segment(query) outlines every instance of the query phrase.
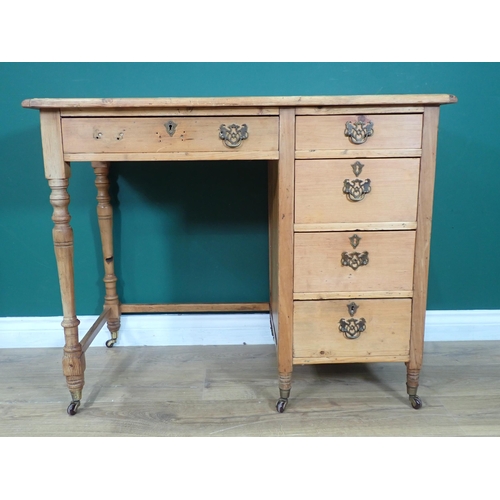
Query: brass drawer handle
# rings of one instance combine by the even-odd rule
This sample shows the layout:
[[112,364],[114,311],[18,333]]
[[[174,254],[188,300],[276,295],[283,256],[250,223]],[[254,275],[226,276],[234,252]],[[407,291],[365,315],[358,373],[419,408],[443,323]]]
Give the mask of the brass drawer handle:
[[236,148],[240,146],[243,140],[246,140],[248,137],[248,128],[246,124],[241,125],[232,124],[227,127],[223,123],[219,130],[219,137],[224,143],[226,147],[232,148]]
[[339,322],[339,331],[341,331],[347,339],[357,339],[366,329],[366,320],[363,318],[358,319],[354,318],[347,319],[341,318]]
[[348,311],[351,317],[350,319],[341,318],[339,322],[339,331],[343,333],[345,338],[350,339],[357,339],[366,329],[366,322],[365,318],[357,319],[353,317],[357,310],[359,306],[353,302],[352,302],[347,305]]
[[359,267],[368,265],[369,261],[368,252],[367,251],[363,252],[342,252],[341,261],[342,266],[346,267],[350,267],[354,270],[357,270]]
[[344,133],[349,139],[351,143],[358,145],[363,144],[369,137],[373,135],[374,131],[373,126],[373,122],[370,121],[366,124],[364,120],[361,116],[358,120],[354,123],[350,121],[346,122],[345,129]]
[[363,200],[366,194],[370,193],[371,189],[371,183],[370,179],[353,179],[355,180],[344,179],[343,192],[348,200],[354,202],[358,202]]

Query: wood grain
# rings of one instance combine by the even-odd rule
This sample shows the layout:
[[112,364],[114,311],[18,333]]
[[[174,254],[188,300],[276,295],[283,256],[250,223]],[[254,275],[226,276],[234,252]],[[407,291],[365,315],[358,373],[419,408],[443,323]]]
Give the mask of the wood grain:
[[[406,159],[365,159],[357,163],[363,165],[357,177],[353,171],[353,160],[297,160],[295,166],[295,224],[322,224],[339,222],[360,224],[374,222],[416,222],[416,218],[420,161],[416,158]],[[358,180],[369,183],[370,190],[361,201],[353,201],[344,193],[344,184],[346,180],[352,183]]]
[[438,126],[440,107],[427,107],[424,113],[424,119],[423,140],[424,150],[421,162],[421,170],[419,191],[417,229],[415,248],[414,291],[412,318],[412,332],[410,346],[410,361],[407,369],[417,371],[421,368],[423,359],[423,349],[425,322],[425,316],[427,300],[428,273],[429,267],[434,186],[437,146]]
[[447,94],[399,94],[393,95],[301,96],[232,97],[184,98],[37,98],[27,99],[22,102],[22,107],[35,109],[50,108],[74,108],[78,109],[93,108],[137,108],[204,107],[208,108],[215,107],[248,107],[289,106],[293,107],[312,106],[340,106],[405,105],[444,104],[457,102],[457,98],[453,95]]
[[294,364],[296,358],[316,358],[317,362],[335,359],[339,362],[364,362],[369,360],[371,356],[379,360],[394,361],[408,361],[411,315],[411,299],[360,299],[356,299],[357,310],[352,319],[363,318],[366,328],[356,339],[347,339],[339,329],[340,319],[351,319],[347,306],[352,300],[322,300],[294,302],[294,337],[293,348]]
[[293,311],[293,280],[294,266],[293,262],[294,242],[293,226],[294,220],[294,155],[295,133],[295,109],[282,109],[280,113],[280,157],[277,167],[277,201],[274,212],[274,227],[273,231],[277,231],[277,258],[278,269],[277,274],[278,300],[277,304],[278,336],[277,354],[278,358],[279,384],[281,390],[289,390],[291,385],[291,375],[293,367],[292,359]]
[[235,312],[239,311],[256,312],[256,311],[265,312],[269,311],[269,303],[205,303],[183,304],[178,303],[162,304],[121,304],[120,309],[122,313],[166,313],[205,312]]
[[198,436],[202,437],[245,436],[455,436],[500,436],[500,385],[498,381],[498,366],[500,362],[500,341],[464,342],[428,342],[424,343],[425,359],[419,392],[424,402],[422,409],[415,411],[409,405],[404,384],[405,368],[402,363],[377,363],[295,366],[292,394],[286,412],[278,415],[274,407],[278,394],[275,346],[151,347],[91,347],[87,352],[89,363],[86,373],[86,394],[76,417],[66,415],[68,396],[60,369],[60,349],[0,349],[0,436],[96,437],[119,436]]
[[[356,113],[365,115],[377,113],[390,114],[401,113],[403,114],[423,112],[424,108],[423,106],[399,106],[395,105],[386,107],[382,106],[375,107],[359,106],[355,109]],[[347,115],[353,113],[353,108],[348,106],[322,106],[320,107],[305,107],[297,108],[296,115]]]
[[352,149],[348,148],[338,149],[329,149],[313,149],[297,150],[295,154],[296,159],[307,159],[340,158],[351,158],[355,159],[360,158],[378,158],[401,157],[420,157],[422,150],[419,148],[415,149],[398,149],[394,148],[388,149]]
[[60,112],[57,110],[42,110],[40,113],[40,121],[42,145],[45,175],[46,179],[69,179],[71,172],[70,166],[63,157],[62,136]]
[[364,143],[355,146],[345,134],[346,122],[354,123],[360,120],[360,115],[307,116],[297,116],[296,125],[296,150],[336,150],[353,149],[358,150],[395,149],[417,149],[421,147],[422,127],[422,114],[388,115],[362,115],[362,120],[366,123],[372,122],[374,132],[372,136],[368,137]]
[[[411,291],[413,287],[413,268],[415,231],[394,231],[386,232],[369,231],[355,233],[360,239],[359,244],[354,251],[349,239],[354,233],[346,232],[320,233],[295,233],[295,248],[294,293],[334,292],[405,291]],[[368,252],[368,263],[355,269],[341,263],[343,252],[350,253],[356,252],[360,253]]]
[[109,162],[128,161],[223,161],[246,160],[271,160],[280,158],[278,150],[264,151],[253,151],[237,149],[238,150],[226,151],[207,152],[193,151],[170,152],[148,153],[71,153],[64,154],[64,160],[68,162],[103,161]]
[[229,116],[233,115],[246,116],[266,116],[279,115],[279,107],[223,107],[225,108],[195,107],[176,108],[168,107],[167,109],[159,107],[157,108],[137,108],[114,108],[110,109],[104,108],[87,108],[81,109],[75,108],[61,109],[61,117],[68,117],[89,116],[93,117],[118,116],[126,117],[137,116],[160,116],[164,117],[185,116]]
[[[222,152],[230,155],[235,152],[278,151],[278,117],[225,116],[220,118],[208,117],[191,118],[181,117],[175,119],[176,127],[172,136],[168,133],[165,124],[168,120],[164,117],[158,118],[151,117],[137,118],[62,118],[62,132],[64,136],[64,154],[87,153],[150,153],[154,154],[188,152]],[[227,147],[219,136],[221,124],[227,127],[234,123],[239,126],[247,125],[248,138],[242,141],[240,147],[234,148]]]
[[369,230],[376,231],[413,230],[417,228],[417,222],[367,222],[363,223],[357,222],[335,222],[333,223],[320,223],[294,224],[294,232],[320,232],[343,231],[367,231]]

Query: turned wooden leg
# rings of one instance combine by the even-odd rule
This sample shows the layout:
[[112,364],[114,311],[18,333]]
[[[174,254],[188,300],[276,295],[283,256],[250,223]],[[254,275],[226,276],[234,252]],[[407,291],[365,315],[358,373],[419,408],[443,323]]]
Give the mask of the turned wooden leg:
[[62,324],[64,329],[65,341],[63,360],[63,372],[66,377],[72,400],[68,409],[69,414],[74,415],[80,404],[84,382],[85,359],[79,339],[78,332],[79,321],[76,316],[74,288],[73,246],[73,232],[69,223],[71,218],[68,209],[70,199],[67,190],[69,179],[49,179],[49,185],[51,189],[50,201],[53,208],[53,214],[52,219],[54,223],[53,238],[60,285],[63,314],[64,318]]
[[117,280],[114,270],[113,232],[113,210],[110,202],[109,187],[109,162],[91,162],[96,176],[95,184],[97,189],[97,212],[101,238],[104,264],[104,275],[105,291],[104,308],[110,308],[111,312],[107,324],[112,337],[106,343],[106,347],[111,347],[116,343],[120,326],[120,307],[116,284]]
[[277,351],[280,395],[276,408],[279,413],[284,412],[290,394],[293,364],[293,284],[294,214],[294,172],[295,156],[293,152],[295,148],[295,109],[288,108],[280,110],[280,128],[279,139],[280,157],[278,161],[269,163],[269,203],[270,253],[270,304],[273,320],[275,337],[277,341]]

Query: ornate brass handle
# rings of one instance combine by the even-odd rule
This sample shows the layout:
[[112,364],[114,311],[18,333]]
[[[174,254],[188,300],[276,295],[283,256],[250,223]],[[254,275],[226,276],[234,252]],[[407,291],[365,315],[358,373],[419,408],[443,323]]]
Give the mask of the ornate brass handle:
[[368,252],[367,251],[363,252],[342,252],[341,261],[342,266],[346,267],[350,267],[354,270],[357,270],[359,267],[368,265],[369,261]]
[[339,331],[341,331],[347,339],[357,339],[366,329],[366,320],[363,318],[358,319],[354,318],[347,319],[341,318],[339,322]]
[[370,179],[364,179],[366,180],[358,179],[350,180],[345,178],[343,188],[343,193],[346,194],[346,197],[349,201],[358,202],[363,200],[366,194],[370,193],[371,189],[371,183]]
[[341,331],[347,339],[357,339],[366,329],[366,320],[363,318],[357,319],[353,317],[357,310],[359,306],[353,302],[352,302],[347,305],[348,312],[351,317],[350,319],[341,318],[339,322],[339,331]]
[[369,121],[367,124],[363,119],[359,118],[358,121],[354,122],[354,123],[350,121],[346,122],[345,129],[344,133],[349,139],[352,143],[357,145],[362,144],[374,133],[373,122]]
[[243,140],[246,140],[248,137],[248,128],[246,124],[241,125],[232,124],[227,127],[223,123],[219,130],[219,137],[224,143],[227,147],[232,148],[236,148],[240,146]]

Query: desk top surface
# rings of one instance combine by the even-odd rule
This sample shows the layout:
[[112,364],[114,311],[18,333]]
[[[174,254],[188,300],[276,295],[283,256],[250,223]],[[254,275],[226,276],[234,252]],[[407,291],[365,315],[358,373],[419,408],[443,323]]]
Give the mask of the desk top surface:
[[341,96],[285,96],[243,97],[198,97],[194,98],[182,97],[158,98],[39,98],[27,99],[22,102],[22,107],[37,109],[76,109],[149,108],[198,107],[210,108],[221,107],[295,107],[311,106],[313,107],[330,106],[417,105],[439,105],[457,102],[457,98],[453,95],[447,94],[397,94],[395,95],[363,95]]

